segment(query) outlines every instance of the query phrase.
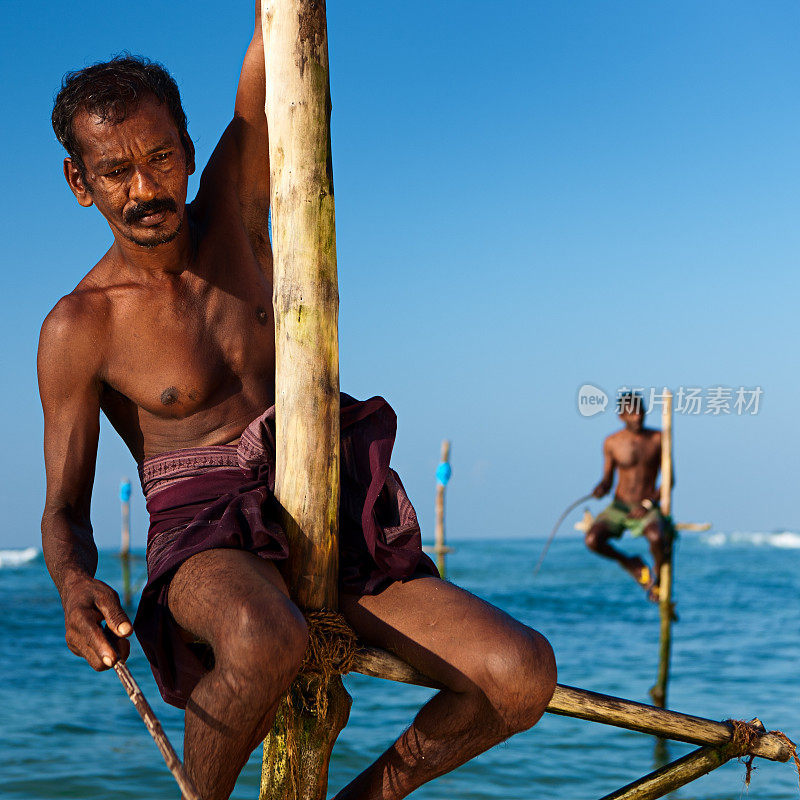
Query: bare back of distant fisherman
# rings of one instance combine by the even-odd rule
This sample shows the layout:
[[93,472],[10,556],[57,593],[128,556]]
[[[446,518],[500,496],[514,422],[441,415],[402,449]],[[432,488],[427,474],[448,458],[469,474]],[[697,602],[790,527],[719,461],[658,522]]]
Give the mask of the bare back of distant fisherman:
[[[79,204],[97,207],[112,229],[113,245],[76,288],[57,304],[43,325],[39,350],[40,392],[44,411],[47,493],[42,528],[45,561],[62,598],[68,646],[100,671],[127,657],[132,626],[114,590],[94,578],[98,559],[89,514],[102,409],[140,466],[188,450],[236,459],[237,444],[250,424],[275,402],[275,357],[270,244],[266,234],[269,184],[264,61],[259,2],[254,34],[242,68],[233,117],[203,172],[196,198],[187,204],[187,181],[194,168],[194,151],[175,82],[158,66],[130,57],[80,71],[67,81],[54,107],[54,129],[69,153],[63,172]],[[388,750],[339,794],[339,798],[399,798],[539,720],[553,692],[556,674],[552,650],[542,635],[474,596],[436,577],[412,574],[373,593],[342,595],[341,609],[362,639],[394,652],[444,687],[423,707],[412,724]],[[178,566],[168,585],[168,610],[185,642],[210,648],[212,656],[186,702],[184,754],[187,770],[204,800],[228,798],[243,764],[271,727],[278,703],[299,669],[308,636],[303,615],[289,598],[280,558],[228,543],[192,555]],[[194,486],[226,476],[223,500],[237,476],[237,463],[191,479]],[[265,520],[258,535],[279,534],[273,520]],[[252,490],[267,494],[266,483]]]
[[[585,537],[587,547],[598,554],[616,561],[647,591],[650,600],[658,600],[658,578],[661,566],[666,560],[670,543],[669,521],[663,516],[659,508],[660,490],[656,485],[661,463],[661,431],[644,428],[645,415],[642,395],[631,392],[621,396],[618,403],[618,414],[625,427],[606,438],[603,448],[604,460],[603,477],[592,492],[596,498],[603,497],[612,489],[615,473],[619,475],[613,502],[596,517]],[[627,555],[612,545],[609,540],[621,537],[627,529],[633,536],[644,536],[648,541],[654,564],[652,571],[640,557]]]

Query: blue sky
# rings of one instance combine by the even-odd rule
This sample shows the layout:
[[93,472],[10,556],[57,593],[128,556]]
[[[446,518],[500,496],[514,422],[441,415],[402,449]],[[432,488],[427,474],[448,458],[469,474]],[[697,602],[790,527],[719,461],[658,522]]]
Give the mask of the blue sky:
[[[720,530],[797,528],[796,483],[800,465],[794,427],[800,386],[794,359],[798,329],[798,112],[800,5],[788,2],[531,2],[512,4],[445,2],[368,3],[340,1],[328,8],[333,106],[333,143],[340,281],[342,388],[358,396],[385,395],[401,418],[394,461],[431,537],[435,469],[442,437],[452,438],[453,477],[448,496],[449,538],[545,535],[565,504],[589,491],[600,477],[600,444],[617,422],[609,411],[587,419],[575,410],[578,386],[591,382],[612,394],[619,386],[763,387],[757,416],[679,416],[676,420],[677,518],[712,521]],[[78,208],[61,177],[62,153],[48,124],[52,100],[63,73],[126,49],[163,61],[179,80],[200,165],[204,163],[231,115],[238,70],[253,26],[250,3],[168,3],[107,1],[78,4],[5,2],[1,40],[4,177],[0,208],[4,234],[0,328],[5,389],[0,395],[6,453],[0,461],[0,489],[5,515],[0,548],[36,545],[44,487],[34,353],[41,321],[59,297],[71,290],[111,243],[108,227],[96,211]],[[118,485],[121,475],[136,476],[132,460],[106,424],[102,432],[93,510],[96,539],[108,547],[118,542]],[[134,506],[134,537],[144,544],[145,515],[138,496]]]

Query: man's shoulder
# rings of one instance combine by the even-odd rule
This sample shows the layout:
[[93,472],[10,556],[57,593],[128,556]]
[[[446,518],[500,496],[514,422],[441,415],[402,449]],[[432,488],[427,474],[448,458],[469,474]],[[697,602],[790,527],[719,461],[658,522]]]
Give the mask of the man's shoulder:
[[42,325],[40,336],[40,352],[45,349],[51,353],[67,348],[71,349],[89,347],[99,352],[110,318],[111,302],[107,288],[97,281],[92,270],[71,292],[61,298],[47,315]]

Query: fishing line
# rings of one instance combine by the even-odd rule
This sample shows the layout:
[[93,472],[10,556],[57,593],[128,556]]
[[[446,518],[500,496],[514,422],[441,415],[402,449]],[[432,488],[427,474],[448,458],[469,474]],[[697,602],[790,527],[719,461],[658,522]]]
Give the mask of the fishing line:
[[589,494],[581,497],[568,506],[559,517],[547,540],[536,565],[533,572],[534,577],[538,574],[550,546],[566,516],[578,506],[583,503],[594,498],[594,493]]

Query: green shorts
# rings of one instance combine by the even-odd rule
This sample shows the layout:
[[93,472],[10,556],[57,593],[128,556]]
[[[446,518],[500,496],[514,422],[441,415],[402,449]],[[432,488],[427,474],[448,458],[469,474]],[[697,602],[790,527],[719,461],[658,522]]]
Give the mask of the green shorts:
[[615,498],[594,520],[594,524],[602,523],[612,537],[621,537],[627,529],[635,537],[642,536],[646,528],[654,522],[660,524],[665,518],[656,504],[641,518],[635,519],[629,517],[631,507]]

